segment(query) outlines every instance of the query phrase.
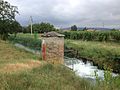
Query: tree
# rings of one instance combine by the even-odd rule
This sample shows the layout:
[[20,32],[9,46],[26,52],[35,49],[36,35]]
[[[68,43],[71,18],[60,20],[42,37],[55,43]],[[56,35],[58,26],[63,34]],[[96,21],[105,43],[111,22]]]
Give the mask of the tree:
[[[33,31],[35,31],[39,33],[50,32],[51,31],[55,31],[56,30],[53,25],[49,24],[51,23],[46,23],[42,22],[39,24],[33,24]],[[30,24],[28,27],[29,31],[30,29]]]
[[116,31],[118,30],[114,28],[112,29],[110,30],[112,31]]
[[77,31],[77,27],[78,26],[74,25],[72,26],[71,27],[72,32],[73,31]]
[[12,5],[6,1],[2,0],[0,0],[0,37],[5,40],[6,39],[8,38],[8,34],[11,32],[11,28],[13,24],[14,21],[16,21],[15,18],[16,13],[18,13],[17,9],[19,9],[17,7]]
[[25,33],[31,33],[31,29],[30,31],[29,27],[25,26],[23,27],[22,28],[22,32]]
[[86,26],[84,29],[83,27],[83,31],[86,31],[87,30]]
[[8,31],[12,34],[14,34],[15,38],[18,32],[22,32],[22,26],[18,23],[20,22],[14,21],[12,21],[10,25],[10,31]]

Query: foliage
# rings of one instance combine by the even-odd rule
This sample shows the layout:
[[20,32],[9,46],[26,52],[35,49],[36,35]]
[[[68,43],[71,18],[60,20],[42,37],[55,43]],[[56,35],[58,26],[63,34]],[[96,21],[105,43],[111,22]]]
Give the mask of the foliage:
[[72,32],[73,31],[77,31],[77,27],[78,26],[74,25],[72,26],[71,27]]
[[27,33],[31,33],[30,29],[28,29],[25,25],[23,28],[22,26],[22,31],[24,34]]
[[95,88],[93,89],[100,90],[119,90],[120,86],[119,87],[120,81],[120,76],[113,77],[112,75],[112,71],[110,71],[106,69],[105,68],[104,75],[104,79],[102,80],[98,78],[98,75],[96,70],[95,73],[96,81]]
[[[45,32],[55,31],[56,29],[54,28],[54,26],[49,23],[44,23],[44,22],[41,22],[40,24],[38,23],[37,24],[33,24],[33,32],[44,33]],[[31,26],[29,25],[28,27],[26,27],[26,29],[24,29],[24,31],[23,31],[24,33],[30,33],[30,28]],[[26,31],[25,31],[26,30]]]
[[14,20],[15,18],[15,14],[18,13],[17,8],[16,6],[10,5],[11,4],[6,1],[2,0],[0,2],[0,20]]
[[8,38],[8,34],[13,31],[13,30],[19,26],[19,23],[15,20],[15,16],[17,12],[18,14],[17,7],[12,5],[6,1],[2,0],[0,2],[0,38],[4,39]]
[[20,22],[14,21],[13,20],[10,26],[10,34],[13,34],[14,32],[16,38],[16,34],[19,32],[22,32],[22,26],[18,23]]
[[38,33],[36,32],[34,32],[34,39],[37,40],[38,38]]
[[83,27],[83,31],[86,31],[87,30],[86,26],[84,29]]
[[66,39],[80,40],[89,41],[120,41],[120,31],[70,31],[68,32],[67,30],[66,32],[62,32],[62,34],[64,34]]

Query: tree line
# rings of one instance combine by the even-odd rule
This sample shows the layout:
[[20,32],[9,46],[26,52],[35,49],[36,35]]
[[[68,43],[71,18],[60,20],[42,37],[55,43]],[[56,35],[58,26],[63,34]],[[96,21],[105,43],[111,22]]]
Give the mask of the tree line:
[[18,29],[18,32],[21,28],[21,25],[17,22],[15,18],[16,14],[20,13],[18,11],[18,10],[17,6],[14,6],[9,3],[9,2],[2,0],[0,2],[0,38],[4,40],[6,40],[8,37],[9,33],[14,33],[16,35]]
[[[43,22],[39,23],[37,23],[32,25],[33,31],[33,32],[42,33],[47,32],[54,31],[58,30],[54,27],[55,26],[49,23]],[[30,33],[31,31],[31,26],[29,24],[27,27],[23,27],[23,28],[22,32],[25,33]]]
[[[6,40],[8,38],[9,34],[14,34],[16,36],[17,33],[20,32],[26,33],[30,33],[30,25],[26,27],[22,27],[19,22],[15,19],[16,15],[19,14],[18,9],[18,7],[16,6],[11,5],[9,2],[2,0],[0,0],[0,39]],[[42,23],[33,24],[33,32],[43,33],[45,32],[54,31],[56,30],[54,26],[52,24],[48,23],[40,22]]]

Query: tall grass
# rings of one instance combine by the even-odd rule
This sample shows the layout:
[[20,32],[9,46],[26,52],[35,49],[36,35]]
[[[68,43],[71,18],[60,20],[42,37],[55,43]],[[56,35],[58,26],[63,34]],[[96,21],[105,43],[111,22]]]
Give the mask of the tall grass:
[[[110,77],[112,78],[107,77],[105,80],[94,83],[91,81],[86,80],[81,78],[77,76],[74,75],[76,74],[69,69],[64,66],[60,65],[55,65],[47,64],[36,68],[31,69],[33,70],[27,70],[22,72],[10,73],[0,73],[0,90],[119,90],[120,88],[119,83],[120,85],[120,77],[114,78]],[[108,73],[104,74],[107,75]],[[107,80],[108,78],[109,80],[109,81]]]
[[96,81],[94,88],[96,90],[119,90],[120,88],[119,83],[120,85],[120,77],[119,76],[117,77],[113,77],[111,73],[113,72],[105,70],[104,73],[104,80],[100,80],[98,77],[97,71],[96,73],[95,71]]
[[0,74],[0,90],[92,90],[93,87],[92,86],[89,82],[83,79],[81,79],[77,76],[75,76],[75,74],[69,69],[61,65],[56,65],[46,64],[48,65],[39,66],[41,67],[33,68],[33,69],[29,71],[29,70],[22,72],[14,73],[10,74],[8,73],[4,74]]

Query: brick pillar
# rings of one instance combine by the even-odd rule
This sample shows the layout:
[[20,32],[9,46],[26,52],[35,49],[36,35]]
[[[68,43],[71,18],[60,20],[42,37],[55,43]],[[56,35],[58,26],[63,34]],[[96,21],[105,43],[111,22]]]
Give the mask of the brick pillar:
[[[64,36],[60,34],[53,32],[51,33],[49,35],[49,33],[42,37],[42,38],[45,43],[46,47],[45,51],[46,49],[45,54],[47,56],[44,56],[47,62],[53,63],[56,64],[63,64],[64,62]],[[42,57],[44,54],[45,53],[42,53]]]

